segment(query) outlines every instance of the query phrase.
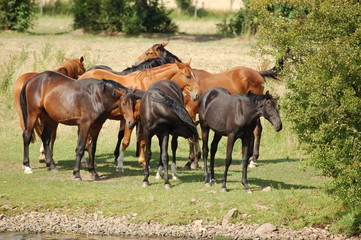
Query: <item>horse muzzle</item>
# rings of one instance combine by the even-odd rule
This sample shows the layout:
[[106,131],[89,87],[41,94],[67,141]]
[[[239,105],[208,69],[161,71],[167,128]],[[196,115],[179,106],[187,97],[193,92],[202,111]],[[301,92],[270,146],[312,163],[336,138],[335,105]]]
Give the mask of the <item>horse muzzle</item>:
[[196,101],[199,100],[199,93],[195,91],[191,91],[189,95],[190,95],[192,101]]
[[274,126],[275,131],[278,132],[282,130],[283,126],[282,127],[282,122],[278,123],[278,124]]
[[127,125],[130,130],[131,130],[135,127],[136,123],[135,121],[127,121]]

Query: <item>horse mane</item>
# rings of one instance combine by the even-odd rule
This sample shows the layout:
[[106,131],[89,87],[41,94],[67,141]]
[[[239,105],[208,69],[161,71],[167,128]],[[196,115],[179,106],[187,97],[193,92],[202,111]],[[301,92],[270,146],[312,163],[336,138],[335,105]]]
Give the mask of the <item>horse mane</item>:
[[102,86],[105,87],[105,85],[111,86],[114,89],[121,90],[125,90],[126,92],[126,94],[132,93],[132,91],[128,88],[119,83],[112,80],[102,79],[100,83],[104,85]]
[[166,64],[170,63],[174,63],[174,59],[167,57],[157,57],[155,58],[151,58],[144,61],[136,65],[134,65],[123,70],[120,74],[121,75],[126,75],[135,71],[149,69],[160,66]]
[[167,94],[163,91],[159,89],[155,88],[154,90],[158,92],[162,97],[157,99],[155,98],[152,99],[153,101],[158,102],[164,104],[184,122],[191,132],[193,136],[197,139],[199,138],[197,130],[195,125],[188,113],[182,105],[175,99]]
[[[164,48],[164,46],[162,46],[158,48],[160,50],[162,57],[166,58],[170,58],[174,60],[177,60],[178,62],[182,62],[179,58]],[[152,51],[155,52],[155,48],[159,45],[161,44],[156,44],[152,46]]]
[[[71,60],[67,59],[67,60],[59,65],[55,70],[56,71],[68,76],[75,78],[76,77],[75,74],[76,73],[78,69],[77,68],[81,65],[75,60]],[[80,76],[83,73],[79,73]]]

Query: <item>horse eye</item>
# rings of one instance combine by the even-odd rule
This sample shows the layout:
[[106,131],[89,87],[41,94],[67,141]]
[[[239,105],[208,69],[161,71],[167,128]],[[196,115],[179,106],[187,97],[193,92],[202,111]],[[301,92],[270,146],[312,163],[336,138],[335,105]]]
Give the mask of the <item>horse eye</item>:
[[192,77],[190,75],[186,75],[186,78],[190,79]]

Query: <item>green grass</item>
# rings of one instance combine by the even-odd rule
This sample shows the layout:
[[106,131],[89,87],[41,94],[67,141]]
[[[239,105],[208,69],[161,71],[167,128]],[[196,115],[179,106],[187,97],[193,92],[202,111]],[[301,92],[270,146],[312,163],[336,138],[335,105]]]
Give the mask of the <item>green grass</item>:
[[[202,218],[204,224],[221,223],[224,215],[232,208],[237,208],[240,213],[238,218],[233,220],[259,224],[267,222],[277,225],[297,229],[307,226],[328,226],[337,219],[342,209],[341,203],[324,193],[323,185],[329,180],[320,176],[319,172],[305,165],[302,160],[305,156],[290,129],[290,125],[284,115],[284,128],[280,133],[276,133],[268,122],[264,122],[264,130],[261,147],[260,166],[254,169],[249,169],[249,182],[254,194],[247,194],[241,184],[241,146],[238,140],[235,146],[227,186],[230,191],[226,193],[220,192],[220,184],[224,168],[225,148],[225,137],[220,143],[216,158],[216,185],[208,188],[203,185],[203,169],[188,171],[182,169],[188,158],[188,144],[184,139],[180,139],[177,162],[180,180],[171,180],[173,187],[166,191],[163,186],[164,182],[154,178],[159,155],[159,148],[154,138],[152,152],[150,185],[147,189],[142,187],[143,171],[134,155],[135,147],[133,141],[126,153],[125,173],[116,173],[113,161],[113,153],[119,124],[114,121],[106,121],[99,138],[96,156],[97,170],[103,180],[96,182],[90,180],[90,175],[84,168],[80,171],[84,181],[78,182],[73,180],[72,171],[75,163],[76,127],[59,126],[57,139],[55,143],[54,158],[60,171],[56,173],[48,172],[44,165],[37,161],[40,144],[39,138],[30,147],[30,159],[34,174],[25,176],[22,169],[22,139],[17,115],[12,103],[11,87],[0,92],[0,213],[10,215],[33,211],[53,211],[80,214],[97,212],[107,216],[127,216],[135,222],[157,221],[166,224],[185,224]],[[0,33],[0,45],[7,46],[6,51],[0,51],[0,62],[2,66],[14,64],[16,70],[9,84],[14,84],[17,75],[31,71],[38,62],[45,64],[41,68],[52,69],[59,56],[76,57],[84,55],[87,66],[102,63],[120,69],[130,65],[140,53],[153,44],[172,37],[167,35],[159,37],[161,39],[140,37],[136,38],[65,34],[59,35]],[[214,72],[241,65],[255,68],[258,62],[254,59],[248,57],[243,53],[250,49],[248,40],[227,39],[202,41],[196,41],[184,39],[173,39],[167,48],[184,59],[193,57],[192,66]],[[14,63],[8,62],[15,57],[24,61]],[[268,186],[272,186],[272,192],[261,191]],[[20,58],[25,52],[29,53],[27,58]],[[47,48],[49,43],[53,43],[51,51]],[[8,70],[2,70],[4,75]]]

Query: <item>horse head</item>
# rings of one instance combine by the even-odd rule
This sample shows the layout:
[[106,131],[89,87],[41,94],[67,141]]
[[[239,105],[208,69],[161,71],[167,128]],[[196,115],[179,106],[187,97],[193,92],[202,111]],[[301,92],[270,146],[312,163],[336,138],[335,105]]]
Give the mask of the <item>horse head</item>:
[[279,132],[282,128],[282,123],[279,112],[277,104],[277,101],[273,98],[271,94],[270,95],[268,90],[266,93],[263,101],[264,101],[262,108],[262,114],[274,127],[275,131]]
[[189,95],[192,100],[192,101],[196,101],[199,99],[200,93],[200,89],[198,84],[195,79],[195,76],[191,69],[190,64],[191,60],[187,63],[183,63],[176,61],[176,63],[179,69],[179,71],[176,75],[175,74],[171,80],[175,82],[187,95]]
[[173,63],[175,61],[182,62],[179,58],[167,50],[166,51],[165,47],[168,43],[168,41],[167,41],[160,44],[155,44],[151,47],[147,49],[144,53],[139,56],[136,61],[136,64],[140,64],[139,63],[149,59],[158,57],[171,59]]
[[65,62],[60,65],[56,70],[57,71],[63,74],[76,79],[84,73],[85,73],[85,69],[83,63],[84,59],[82,55],[79,59],[74,59],[64,58],[65,60]]
[[133,129],[136,124],[136,120],[134,112],[135,102],[136,102],[136,98],[134,97],[133,90],[129,89],[115,89],[115,93],[116,92],[122,96],[119,99],[119,105],[118,103],[119,108],[122,113],[127,125],[129,129]]

